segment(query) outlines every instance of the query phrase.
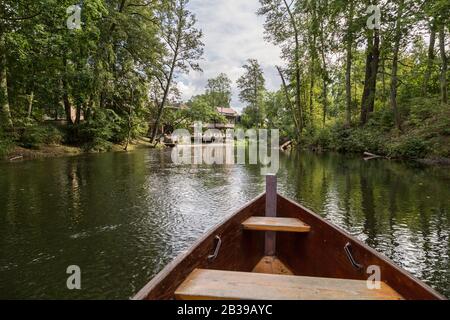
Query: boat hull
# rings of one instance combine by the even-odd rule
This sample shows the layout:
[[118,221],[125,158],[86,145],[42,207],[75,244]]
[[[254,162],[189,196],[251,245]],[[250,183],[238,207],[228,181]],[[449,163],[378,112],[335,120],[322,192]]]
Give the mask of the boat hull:
[[[419,300],[441,299],[445,298],[382,255],[308,209],[278,194],[277,199],[277,217],[297,218],[312,227],[308,233],[299,233],[279,232],[276,236],[276,257],[291,270],[294,275],[316,277],[361,280],[367,280],[370,275],[367,271],[371,271],[370,266],[377,266],[380,271],[381,280],[397,291],[404,299]],[[252,216],[265,216],[265,193],[252,201],[207,233],[192,246],[189,250],[182,254],[165,268],[141,290],[136,295],[133,299],[140,300],[148,299],[153,300],[174,299],[174,294],[176,290],[194,269],[204,269],[251,272],[258,263],[265,255],[265,233],[245,230],[241,223]],[[212,260],[207,258],[215,251],[217,234],[221,239],[221,246],[216,258]],[[351,262],[344,248],[351,248],[351,253],[355,263],[360,264],[360,268],[355,267]]]

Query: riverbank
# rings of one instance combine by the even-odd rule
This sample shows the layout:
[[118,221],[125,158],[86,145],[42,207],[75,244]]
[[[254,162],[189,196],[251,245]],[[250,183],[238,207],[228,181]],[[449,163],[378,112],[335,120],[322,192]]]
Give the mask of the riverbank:
[[[40,145],[36,148],[31,149],[18,146],[11,146],[8,152],[0,157],[0,161],[13,161],[28,160],[74,156],[86,154],[109,152],[125,152],[145,148],[154,148],[154,145],[150,143],[148,138],[142,137],[131,142],[128,146],[127,150],[124,150],[125,146],[122,144],[112,144],[108,150],[99,150],[95,151],[91,150],[87,150],[81,147],[59,144]],[[395,157],[390,157],[384,153],[380,153],[378,158],[402,161],[403,160],[407,160],[416,162],[430,166],[450,166],[450,157],[442,157],[431,155],[421,158]],[[364,148],[356,148],[357,150],[352,149],[343,151],[338,148],[323,147],[322,145],[314,144],[309,144],[305,149],[316,153],[331,152],[336,152],[342,154],[360,154],[363,158]],[[164,146],[158,145],[158,149]]]
[[351,153],[362,154],[366,152],[393,159],[418,161],[425,164],[450,165],[450,108],[436,102],[434,108],[428,105],[424,105],[423,101],[415,103],[412,101],[409,107],[408,115],[404,117],[401,128],[395,126],[392,112],[388,110],[378,112],[373,114],[369,121],[365,126],[355,123],[350,126],[340,123],[331,124],[323,128],[317,128],[304,136],[300,145],[314,151],[336,151],[342,153]]
[[0,158],[0,160],[9,161],[30,160],[37,159],[61,157],[71,156],[75,156],[83,154],[105,152],[122,152],[131,151],[142,148],[151,148],[152,145],[147,138],[140,138],[132,141],[128,146],[127,150],[124,150],[125,146],[121,144],[112,144],[109,150],[105,151],[97,151],[87,150],[81,147],[59,144],[38,145],[38,147],[30,149],[19,146],[11,146],[8,152]]

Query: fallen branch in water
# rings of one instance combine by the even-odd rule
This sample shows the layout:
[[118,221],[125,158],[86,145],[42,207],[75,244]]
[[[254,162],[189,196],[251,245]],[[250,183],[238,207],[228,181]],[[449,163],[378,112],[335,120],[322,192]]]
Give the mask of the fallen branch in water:
[[374,159],[381,158],[389,159],[388,157],[382,156],[367,152],[364,152],[364,160],[367,161]]
[[19,156],[17,156],[9,159],[9,161],[13,161],[23,159],[23,156],[21,155]]
[[283,144],[280,148],[281,150],[285,151],[288,147],[292,145],[292,141],[287,141],[287,142]]

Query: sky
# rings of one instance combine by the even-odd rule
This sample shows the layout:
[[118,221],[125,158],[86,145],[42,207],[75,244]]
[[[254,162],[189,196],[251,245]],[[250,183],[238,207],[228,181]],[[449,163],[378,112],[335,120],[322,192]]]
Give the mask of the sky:
[[203,31],[204,35],[203,39],[205,52],[200,64],[203,69],[202,73],[192,71],[187,75],[179,75],[178,80],[178,86],[181,91],[183,100],[187,101],[194,95],[203,93],[208,79],[216,77],[221,72],[226,73],[233,82],[232,87],[233,94],[231,106],[240,112],[245,105],[238,98],[239,92],[236,85],[236,80],[245,72],[242,67],[250,57],[259,60],[265,75],[267,90],[278,90],[281,83],[275,65],[283,65],[280,55],[282,50],[264,40],[264,17],[259,17],[255,14],[259,6],[258,0],[191,0],[189,4],[189,10],[196,15],[198,22],[196,27]]

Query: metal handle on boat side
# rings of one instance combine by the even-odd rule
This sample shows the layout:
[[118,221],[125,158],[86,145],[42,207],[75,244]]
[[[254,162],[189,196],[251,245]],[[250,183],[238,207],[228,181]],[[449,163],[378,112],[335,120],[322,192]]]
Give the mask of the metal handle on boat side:
[[215,250],[213,254],[208,256],[208,260],[211,261],[215,260],[217,258],[221,245],[222,242],[220,236],[216,235],[215,237],[216,243],[217,241]]
[[344,251],[345,251],[348,258],[354,268],[358,270],[360,270],[364,267],[361,264],[357,263],[353,256],[351,252],[351,243],[347,243],[344,247]]

